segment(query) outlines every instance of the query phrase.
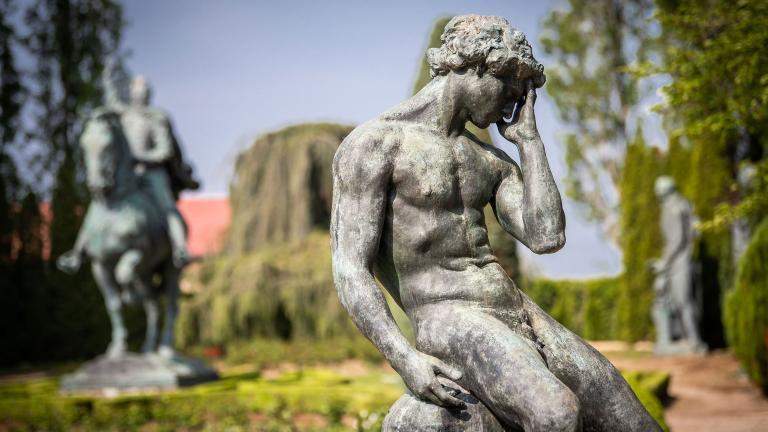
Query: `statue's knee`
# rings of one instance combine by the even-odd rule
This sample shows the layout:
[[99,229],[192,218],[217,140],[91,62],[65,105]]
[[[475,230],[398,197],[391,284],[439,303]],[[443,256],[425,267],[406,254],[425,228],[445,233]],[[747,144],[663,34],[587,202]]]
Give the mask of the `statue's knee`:
[[555,396],[547,398],[547,402],[546,406],[534,407],[535,415],[530,428],[531,431],[564,432],[578,432],[580,429],[580,423],[581,409],[579,400],[574,393],[566,389]]
[[115,268],[115,278],[118,283],[122,285],[126,285],[135,279],[137,269],[141,259],[141,253],[135,250],[131,250],[123,254]]

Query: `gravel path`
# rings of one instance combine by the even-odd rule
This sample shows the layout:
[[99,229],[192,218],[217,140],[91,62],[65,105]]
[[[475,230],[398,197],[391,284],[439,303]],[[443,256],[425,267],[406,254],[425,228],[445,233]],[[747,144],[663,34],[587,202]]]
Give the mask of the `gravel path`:
[[619,369],[644,370],[662,370],[671,373],[671,380],[669,392],[673,400],[665,411],[665,418],[673,432],[768,432],[768,401],[740,370],[738,362],[731,354],[719,352],[706,356],[674,357],[657,357],[649,355],[631,357],[626,355],[607,352],[609,358]]

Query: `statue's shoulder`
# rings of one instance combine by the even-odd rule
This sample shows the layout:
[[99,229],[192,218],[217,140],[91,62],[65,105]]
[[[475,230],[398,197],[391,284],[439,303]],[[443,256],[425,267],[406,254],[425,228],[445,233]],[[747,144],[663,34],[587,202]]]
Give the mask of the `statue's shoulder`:
[[120,116],[120,111],[110,106],[105,105],[94,108],[87,116],[86,120],[95,120],[112,118],[116,118]]
[[339,152],[345,152],[352,151],[356,152],[377,151],[383,151],[390,152],[396,150],[405,135],[404,126],[396,122],[378,119],[375,119],[364,123],[355,128],[342,142],[339,148]]
[[168,112],[160,108],[150,106],[145,108],[145,114],[154,120],[166,122],[170,123],[170,116]]

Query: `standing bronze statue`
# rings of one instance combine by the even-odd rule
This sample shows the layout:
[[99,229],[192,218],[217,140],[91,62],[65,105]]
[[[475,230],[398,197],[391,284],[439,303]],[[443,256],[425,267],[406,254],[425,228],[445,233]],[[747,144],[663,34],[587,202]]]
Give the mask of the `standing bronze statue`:
[[[502,227],[530,249],[538,254],[557,252],[565,243],[565,221],[561,202],[536,125],[534,110],[537,89],[546,82],[542,66],[534,59],[524,35],[502,18],[469,15],[452,18],[442,36],[442,47],[427,51],[433,79],[421,92],[382,115],[356,128],[340,145],[333,164],[334,185],[331,229],[334,277],[340,299],[361,331],[377,346],[413,394],[399,399],[385,419],[384,430],[411,431],[482,430],[567,431],[656,431],[661,430],[611,363],[590,345],[555,321],[518,289],[499,264],[490,246],[482,209],[490,203]],[[483,129],[495,123],[503,137],[518,146],[520,166],[501,150],[479,140],[464,128],[467,121]],[[416,335],[416,347],[410,345],[397,327],[377,282],[377,278],[409,317]]]
[[[174,350],[174,328],[177,316],[180,272],[189,259],[186,250],[186,227],[175,205],[176,196],[182,188],[197,188],[188,165],[183,163],[167,117],[147,104],[149,95],[147,82],[140,78],[134,81],[131,90],[131,102],[127,104],[110,103],[94,111],[86,121],[79,141],[85,161],[87,182],[92,198],[74,248],[60,257],[57,262],[59,268],[67,272],[77,272],[84,258],[90,260],[94,277],[103,295],[112,328],[112,336],[104,359],[99,359],[63,381],[66,390],[92,389],[99,386],[136,388],[141,387],[173,387],[179,384],[179,376],[198,376],[200,372],[208,378],[216,377],[213,371],[177,355]],[[147,354],[158,353],[158,359],[136,357],[127,352],[127,333],[122,312],[123,305],[140,302],[145,310],[147,326],[142,352]],[[158,340],[159,298],[162,294],[166,297],[164,324]],[[108,94],[114,93],[111,82],[107,80]]]
[[664,241],[662,256],[651,263],[651,267],[656,276],[654,285],[655,297],[652,313],[656,332],[656,341],[655,352],[659,354],[686,354],[706,351],[706,346],[700,337],[699,326],[700,304],[695,295],[693,250],[694,230],[694,216],[691,204],[678,192],[673,179],[667,176],[661,176],[655,180],[655,193],[660,201],[660,227]]

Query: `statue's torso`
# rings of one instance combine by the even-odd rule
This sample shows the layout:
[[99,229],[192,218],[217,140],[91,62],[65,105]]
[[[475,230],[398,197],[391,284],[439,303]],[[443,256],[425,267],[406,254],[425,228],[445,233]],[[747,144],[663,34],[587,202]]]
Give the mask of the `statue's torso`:
[[140,162],[144,154],[159,144],[155,142],[154,132],[158,126],[158,122],[163,120],[155,111],[147,107],[141,107],[129,106],[121,115],[121,121],[125,135],[134,156]]
[[467,137],[447,138],[418,126],[404,126],[398,148],[393,158],[393,171],[388,193],[386,221],[383,229],[377,264],[377,274],[406,309],[443,301],[460,301],[492,308],[515,305],[520,301],[514,285],[498,263],[490,247],[483,211],[493,196],[494,190],[501,180],[505,162],[496,155],[497,149],[474,141]]
[[675,258],[671,264],[675,267],[683,266],[687,268],[690,264],[692,253],[692,212],[690,207],[683,197],[673,196],[661,204],[661,229],[664,240],[664,254],[676,252]]

